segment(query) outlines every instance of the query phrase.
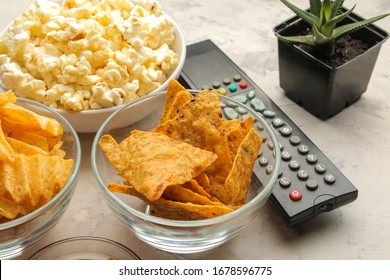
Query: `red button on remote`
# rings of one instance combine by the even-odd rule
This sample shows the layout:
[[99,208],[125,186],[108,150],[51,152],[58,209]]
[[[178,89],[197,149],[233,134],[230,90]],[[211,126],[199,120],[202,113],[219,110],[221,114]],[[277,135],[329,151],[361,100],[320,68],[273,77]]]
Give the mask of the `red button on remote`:
[[298,201],[301,200],[302,196],[302,193],[298,190],[294,190],[290,192],[290,199],[294,201]]
[[241,83],[240,81],[239,87],[242,89],[248,88],[246,87],[248,86],[247,82],[243,81]]

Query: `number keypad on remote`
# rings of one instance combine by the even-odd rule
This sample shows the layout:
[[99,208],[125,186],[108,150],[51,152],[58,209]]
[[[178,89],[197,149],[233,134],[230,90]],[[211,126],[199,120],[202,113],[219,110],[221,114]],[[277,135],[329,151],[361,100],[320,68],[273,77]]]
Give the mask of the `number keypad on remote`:
[[[227,95],[251,108],[264,117],[272,128],[277,136],[281,153],[281,172],[271,195],[271,200],[286,220],[288,225],[295,225],[314,217],[322,212],[329,211],[357,199],[358,191],[340,171],[262,90],[210,40],[206,40],[187,47],[187,56],[181,76],[181,82],[191,88],[195,89],[214,88],[219,94]],[[225,116],[230,119],[243,119],[249,115],[244,106],[240,107],[233,104],[226,104],[223,108]],[[259,164],[266,167],[268,162],[266,157],[259,155]],[[276,144],[265,138],[262,142],[270,148]],[[261,129],[258,130],[262,138]]]

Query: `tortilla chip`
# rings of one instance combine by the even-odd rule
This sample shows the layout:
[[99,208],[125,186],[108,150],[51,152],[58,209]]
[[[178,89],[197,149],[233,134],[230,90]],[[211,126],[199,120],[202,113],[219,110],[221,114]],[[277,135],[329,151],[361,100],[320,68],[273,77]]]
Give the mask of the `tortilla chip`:
[[261,147],[262,141],[260,137],[256,131],[252,128],[242,142],[239,148],[235,159],[233,165],[231,172],[226,180],[225,187],[232,195],[232,200],[228,202],[228,204],[241,205],[245,203],[252,172],[254,165],[255,160]]
[[226,214],[231,212],[235,209],[222,205],[204,205],[194,204],[189,202],[185,203],[181,202],[166,200],[161,198],[154,202],[150,206],[150,214],[159,217],[178,220],[196,220],[208,218],[212,218]]
[[189,101],[191,100],[192,96],[188,91],[179,91],[174,97],[171,105],[168,109],[165,115],[160,118],[160,123],[162,123],[166,121],[167,120],[175,118],[177,114],[178,109],[183,105]]
[[151,132],[144,132],[140,131],[132,134],[125,140],[128,146],[127,153],[131,155],[125,164],[125,168],[118,171],[118,175],[124,178],[139,192],[145,195],[149,200],[153,201],[159,198],[168,186],[178,184],[182,184],[190,180],[198,175],[206,169],[216,160],[217,156],[210,152],[195,147],[186,143],[174,140],[162,134]]
[[164,120],[167,114],[170,109],[174,99],[177,93],[184,90],[185,92],[185,89],[177,80],[173,79],[169,82],[167,89],[167,91],[165,101],[164,109],[161,115],[160,120]]

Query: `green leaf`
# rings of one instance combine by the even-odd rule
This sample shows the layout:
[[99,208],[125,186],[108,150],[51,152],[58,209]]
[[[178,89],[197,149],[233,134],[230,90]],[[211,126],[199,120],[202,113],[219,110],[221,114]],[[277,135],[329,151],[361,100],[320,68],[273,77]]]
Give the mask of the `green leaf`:
[[320,27],[320,21],[318,17],[312,14],[311,13],[301,9],[293,4],[286,0],[279,0],[282,2],[296,14],[305,21],[310,24],[313,25],[313,24],[317,26],[318,27]]
[[332,7],[332,11],[331,18],[332,18],[340,14],[344,1],[345,0],[335,0],[334,2],[333,0]]
[[278,39],[287,43],[299,43],[311,45],[315,46],[316,45],[315,41],[315,37],[313,35],[297,36],[285,36],[277,35]]
[[332,38],[333,37],[329,36],[328,37],[322,33],[314,26],[313,27],[313,32],[315,39],[316,44],[319,45],[330,44],[328,43],[332,41]]
[[334,29],[333,33],[333,37],[336,39],[341,37],[342,36],[360,29],[379,20],[384,18],[385,17],[390,15],[390,12],[389,14],[385,14],[381,15],[368,19],[341,26]]
[[311,13],[319,18],[320,17],[320,13],[322,4],[321,0],[310,0],[310,13]]
[[356,5],[356,3],[351,9],[333,18],[324,24],[321,31],[322,32],[328,36],[332,36],[334,28],[335,28],[336,24],[344,19],[350,15],[354,9]]
[[331,1],[329,0],[324,0],[323,7],[324,7],[324,11],[323,9],[325,20],[326,22],[330,20],[332,11],[331,8]]

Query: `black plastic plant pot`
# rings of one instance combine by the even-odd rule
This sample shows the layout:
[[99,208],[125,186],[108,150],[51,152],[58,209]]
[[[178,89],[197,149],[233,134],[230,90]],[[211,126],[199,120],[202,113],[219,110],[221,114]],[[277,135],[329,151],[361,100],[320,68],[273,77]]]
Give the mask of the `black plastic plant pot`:
[[[387,39],[389,34],[374,25],[369,26],[354,32],[350,34],[352,38],[358,39],[367,44],[369,48],[365,52],[342,65],[338,67],[334,68],[301,49],[297,46],[278,40],[279,70],[279,75],[280,85],[290,99],[301,106],[313,115],[324,120],[329,119],[350,105],[356,102],[366,90],[370,80],[381,46]],[[286,36],[296,35],[307,29],[309,26],[298,17],[294,17],[273,28],[275,33]],[[359,21],[363,19],[352,13],[346,20],[346,22]]]

